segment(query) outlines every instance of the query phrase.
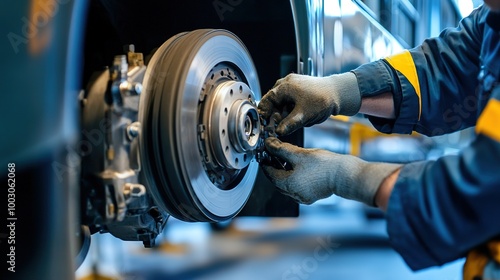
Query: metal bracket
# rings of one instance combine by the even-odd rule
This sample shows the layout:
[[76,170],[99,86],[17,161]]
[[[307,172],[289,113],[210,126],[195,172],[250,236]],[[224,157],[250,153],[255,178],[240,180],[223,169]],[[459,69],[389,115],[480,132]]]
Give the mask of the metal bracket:
[[275,131],[281,117],[279,113],[276,112],[270,117],[269,122],[260,116],[261,126],[262,130],[260,135],[261,137],[256,157],[257,161],[261,164],[274,166],[275,168],[279,168],[285,170],[290,170],[291,168],[289,164],[281,159],[277,157],[270,155],[267,151],[264,144],[265,140],[269,137],[279,137]]

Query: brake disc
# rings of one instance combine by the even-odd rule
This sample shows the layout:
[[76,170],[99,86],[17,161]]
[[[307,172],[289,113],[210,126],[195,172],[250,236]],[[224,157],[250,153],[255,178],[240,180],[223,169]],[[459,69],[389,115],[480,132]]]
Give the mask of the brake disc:
[[149,62],[144,81],[144,89],[140,99],[139,120],[142,124],[141,147],[142,177],[146,182],[157,205],[179,219],[187,221],[222,221],[232,218],[243,208],[251,193],[258,169],[255,156],[261,130],[256,105],[261,96],[256,70],[245,46],[234,34],[224,30],[203,29],[176,35],[164,43],[155,53]]

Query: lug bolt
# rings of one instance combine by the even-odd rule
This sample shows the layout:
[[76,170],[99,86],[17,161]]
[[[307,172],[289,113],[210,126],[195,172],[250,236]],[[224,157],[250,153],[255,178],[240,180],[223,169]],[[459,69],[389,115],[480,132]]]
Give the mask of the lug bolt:
[[139,122],[135,122],[127,126],[126,133],[127,131],[127,136],[129,140],[132,140],[138,136],[139,136],[140,131],[141,127],[141,125]]

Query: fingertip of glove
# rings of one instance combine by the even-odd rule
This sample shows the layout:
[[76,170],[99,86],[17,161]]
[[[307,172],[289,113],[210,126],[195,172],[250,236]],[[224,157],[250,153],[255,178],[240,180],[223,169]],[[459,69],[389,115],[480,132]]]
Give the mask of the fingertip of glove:
[[272,95],[270,90],[268,93],[269,94],[264,95],[262,99],[259,102],[258,106],[257,106],[259,114],[266,119],[267,119],[272,115],[274,106],[273,96]]
[[282,143],[278,138],[274,137],[268,137],[267,139],[266,137],[265,144],[267,149],[272,151],[276,151],[280,147]]
[[264,98],[276,98],[277,96],[277,90],[279,87],[279,85],[275,85],[273,88],[269,89],[265,95],[264,94]]
[[285,133],[287,130],[286,126],[282,124],[281,124],[277,126],[275,131],[276,133],[277,134],[281,136],[282,135],[286,135]]
[[291,133],[293,128],[285,122],[281,122],[276,128],[276,133],[281,136],[287,135]]
[[262,104],[262,101],[258,106],[258,113],[262,118],[267,119],[271,116],[271,114],[267,104]]

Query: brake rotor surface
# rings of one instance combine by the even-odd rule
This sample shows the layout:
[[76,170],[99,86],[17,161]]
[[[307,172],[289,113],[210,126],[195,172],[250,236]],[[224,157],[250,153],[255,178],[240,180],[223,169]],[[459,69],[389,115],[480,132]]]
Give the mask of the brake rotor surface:
[[146,182],[156,203],[176,218],[187,221],[222,221],[232,218],[242,209],[251,193],[258,169],[258,164],[255,159],[255,149],[259,140],[260,126],[256,105],[261,96],[256,70],[245,46],[234,34],[224,30],[203,29],[179,34],[166,41],[155,53],[148,64],[139,111],[139,120],[142,124],[141,147],[142,177]]

